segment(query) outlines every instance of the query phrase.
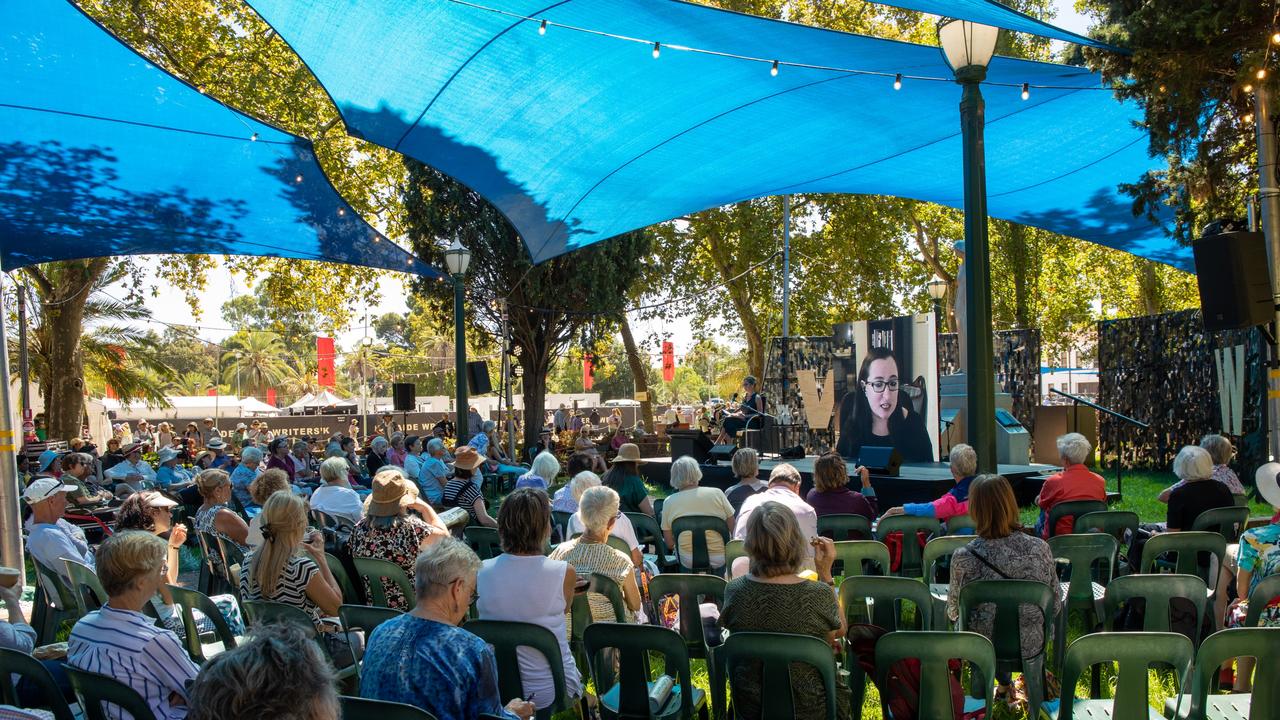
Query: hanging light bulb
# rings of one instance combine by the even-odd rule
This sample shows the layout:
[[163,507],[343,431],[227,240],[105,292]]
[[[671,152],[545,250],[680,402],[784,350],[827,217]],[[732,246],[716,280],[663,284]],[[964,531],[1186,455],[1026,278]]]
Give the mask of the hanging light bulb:
[[300,183],[303,181],[303,177],[300,173],[295,176],[295,181],[296,183]]
[[653,59],[658,59],[660,55],[661,45],[660,47],[660,42],[655,42],[653,46],[652,55]]
[[893,85],[894,90],[900,90],[902,86],[902,73],[897,73],[894,80]]
[[540,24],[538,32],[539,32],[539,35],[545,35],[547,30],[547,20],[543,19]]
[[1272,42],[1275,44],[1280,44],[1280,32],[1275,32],[1271,37]]
[[1260,68],[1256,73],[1256,78],[1259,80],[1265,79],[1267,72],[1265,68]]
[[1030,93],[1029,83],[1023,82],[1021,88],[1021,99],[1025,101],[1029,99]]
[[1242,89],[1244,93],[1249,93],[1253,92],[1253,88],[1252,84],[1245,84]]
[[770,72],[771,76],[776,77],[779,71],[779,63],[776,59],[772,64],[771,70]]
[[254,142],[255,142],[259,140],[259,134],[255,132],[251,136],[250,140]]

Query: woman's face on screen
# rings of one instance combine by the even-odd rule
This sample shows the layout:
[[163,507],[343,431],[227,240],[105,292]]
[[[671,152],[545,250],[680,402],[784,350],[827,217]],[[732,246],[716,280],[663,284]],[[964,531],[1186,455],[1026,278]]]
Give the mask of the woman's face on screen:
[[867,379],[862,386],[872,413],[876,417],[882,419],[888,419],[897,408],[898,402],[898,369],[895,360],[891,358],[875,359],[869,366]]

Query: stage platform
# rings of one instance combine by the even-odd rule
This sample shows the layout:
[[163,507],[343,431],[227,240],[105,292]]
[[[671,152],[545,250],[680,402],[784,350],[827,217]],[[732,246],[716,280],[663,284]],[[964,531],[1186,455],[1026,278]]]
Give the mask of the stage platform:
[[[908,463],[901,466],[898,477],[871,473],[871,483],[876,492],[881,510],[911,502],[930,502],[947,492],[955,483],[947,463]],[[1040,491],[1044,477],[1058,470],[1055,466],[1041,464],[1013,465],[1000,464],[999,470],[1011,483],[1020,505],[1030,506]],[[801,495],[805,495],[812,487],[812,476],[816,456],[808,456],[802,459],[784,460],[762,458],[760,462],[760,478],[765,479],[776,466],[785,462],[790,464],[800,472],[803,480]],[[669,477],[672,460],[669,456],[645,458],[640,468],[647,482],[659,487],[670,488]],[[736,483],[729,462],[700,465],[703,473],[702,485],[726,489]],[[846,466],[851,479],[850,486],[854,489],[860,488],[860,480],[853,479],[854,463],[848,462]]]

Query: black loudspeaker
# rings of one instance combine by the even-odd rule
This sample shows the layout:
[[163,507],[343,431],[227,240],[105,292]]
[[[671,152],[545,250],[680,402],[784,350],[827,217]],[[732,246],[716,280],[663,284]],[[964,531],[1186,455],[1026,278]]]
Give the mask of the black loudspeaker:
[[393,394],[394,410],[400,412],[413,412],[416,408],[416,398],[415,385],[412,383],[393,383]]
[[482,361],[467,362],[467,374],[469,394],[474,395],[479,395],[488,394],[493,392],[489,376],[487,363]]
[[856,464],[866,467],[872,474],[891,476],[898,476],[900,467],[902,463],[902,456],[895,448],[886,446],[863,446],[860,450]]
[[805,448],[803,444],[781,449],[779,452],[779,459],[803,459],[805,456]]
[[1265,240],[1262,233],[1238,231],[1204,236],[1192,244],[1204,325],[1207,331],[1214,331],[1245,328],[1267,323],[1274,319],[1274,307],[1272,299]]
[[713,446],[713,442],[708,434],[698,429],[679,429],[667,431],[670,443],[672,461],[686,455],[692,457],[700,464],[707,463],[710,458],[710,452]]
[[730,462],[738,449],[737,445],[729,444],[715,445],[710,449],[709,454],[710,460],[717,463],[722,462]]

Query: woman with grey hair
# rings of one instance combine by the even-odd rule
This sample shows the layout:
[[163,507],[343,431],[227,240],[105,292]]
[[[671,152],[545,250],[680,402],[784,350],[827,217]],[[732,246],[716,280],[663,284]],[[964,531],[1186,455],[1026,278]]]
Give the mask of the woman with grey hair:
[[1067,433],[1057,438],[1056,445],[1063,470],[1046,479],[1035,502],[1042,509],[1035,528],[1040,537],[1046,539],[1052,535],[1069,534],[1073,531],[1074,518],[1068,514],[1059,518],[1055,528],[1048,527],[1048,517],[1053,507],[1063,502],[1089,500],[1106,502],[1105,479],[1088,469],[1086,463],[1092,454],[1092,447],[1086,437],[1078,433]]
[[397,431],[392,434],[389,439],[389,448],[387,454],[388,461],[392,464],[399,466],[403,466],[404,460],[406,454],[404,445],[405,437],[404,433]]
[[731,468],[736,479],[737,483],[730,487],[725,494],[736,515],[747,498],[767,488],[768,484],[759,478],[759,457],[757,451],[753,448],[745,447],[737,450],[733,455],[731,461]]
[[215,720],[255,717],[283,720],[339,720],[341,715],[334,670],[328,659],[306,632],[289,622],[257,627],[251,637],[235,648],[219,654],[204,664],[190,686],[191,708],[187,720]]
[[558,475],[560,470],[560,464],[554,453],[544,451],[535,456],[529,471],[518,478],[515,487],[534,487],[545,491]]
[[439,505],[443,499],[443,491],[449,477],[449,470],[444,461],[447,451],[442,440],[434,437],[427,442],[425,454],[421,457],[421,468],[416,480],[421,492],[428,502]]
[[[977,473],[977,460],[976,451],[969,445],[960,443],[951,447],[949,454],[949,468],[956,485],[940,498],[929,503],[907,503],[902,506],[891,508],[885,512],[883,517],[898,515],[905,515],[936,518],[941,521],[968,513],[968,503],[969,487]],[[866,485],[866,468],[859,468],[863,475],[864,485]]]
[[[416,485],[407,479],[400,468],[390,466],[382,469],[373,479],[373,491],[366,500],[363,517],[352,530],[349,545],[353,557],[366,557],[386,560],[400,565],[412,580],[414,576],[414,559],[419,552],[449,534],[449,530],[430,506],[419,499]],[[411,603],[394,584],[384,584],[389,608],[408,610]],[[410,514],[411,509],[422,516]]]
[[503,706],[499,697],[494,653],[486,642],[460,626],[475,598],[480,560],[465,543],[447,536],[421,553],[414,563],[416,604],[412,611],[383,623],[370,636],[361,671],[360,697],[409,704],[423,709],[441,720],[466,720],[486,713],[504,717],[531,718],[535,712],[534,703],[516,697]]
[[[689,456],[682,456],[673,462],[670,471],[670,484],[677,492],[666,498],[663,505],[661,517],[661,528],[668,546],[676,547],[681,565],[691,568],[693,560],[693,539],[691,533],[682,533],[680,538],[674,538],[672,527],[676,519],[688,516],[707,516],[724,519],[730,538],[734,533],[735,511],[722,490],[712,487],[705,488],[698,486],[703,475],[697,461]],[[724,563],[724,540],[717,532],[705,531],[705,535],[710,564],[713,569],[722,567]]]
[[297,439],[292,445],[292,451],[289,459],[292,463],[295,471],[294,476],[296,480],[314,484],[317,476],[317,468],[311,456],[310,444],[305,439]]
[[1205,510],[1221,507],[1230,507],[1234,505],[1234,498],[1230,490],[1222,483],[1213,481],[1213,461],[1206,449],[1196,446],[1185,446],[1180,450],[1173,463],[1173,471],[1182,485],[1169,494],[1166,524],[1166,531],[1191,530],[1195,520]]
[[260,507],[253,502],[249,487],[256,477],[263,458],[263,450],[255,445],[246,447],[241,451],[240,462],[230,477],[234,496],[245,509]]
[[386,437],[379,435],[373,438],[370,444],[369,450],[365,457],[366,469],[371,476],[377,473],[383,466],[391,464],[387,455],[389,447],[389,442]]
[[[1212,478],[1227,487],[1234,496],[1242,496],[1246,494],[1246,490],[1236,474],[1228,465],[1235,453],[1234,447],[1226,437],[1218,434],[1209,434],[1202,437],[1199,446],[1207,452],[1213,464]],[[1158,497],[1159,502],[1168,503],[1171,493],[1184,485],[1184,481],[1180,481],[1162,491]]]
[[[617,522],[619,503],[618,494],[608,486],[589,487],[580,497],[578,513],[585,527],[581,535],[558,545],[550,556],[552,560],[566,560],[580,577],[592,572],[617,581],[621,586],[626,608],[625,616],[628,622],[636,622],[635,612],[640,609],[641,601],[632,559],[607,544],[607,538]],[[602,622],[614,622],[616,618],[609,600],[602,594],[590,593],[588,599],[593,619]]]
[[[643,562],[643,553],[631,520],[625,513],[618,511],[616,521],[608,535],[624,540],[631,549],[631,556],[634,564],[640,568]],[[583,471],[575,475],[566,488],[566,492],[571,496],[576,508],[583,494],[592,487],[602,486],[602,480],[592,471]],[[583,533],[585,526],[579,510],[575,510],[568,520],[568,536],[572,537]]]
[[339,457],[332,457],[325,460],[320,467],[320,476],[324,484],[313,492],[310,498],[310,508],[331,515],[350,526],[355,524],[363,517],[363,505],[359,495],[350,486],[348,478],[348,465],[346,459]]

